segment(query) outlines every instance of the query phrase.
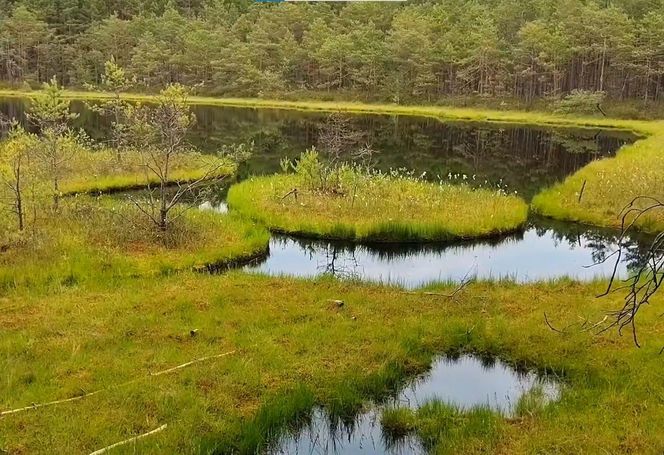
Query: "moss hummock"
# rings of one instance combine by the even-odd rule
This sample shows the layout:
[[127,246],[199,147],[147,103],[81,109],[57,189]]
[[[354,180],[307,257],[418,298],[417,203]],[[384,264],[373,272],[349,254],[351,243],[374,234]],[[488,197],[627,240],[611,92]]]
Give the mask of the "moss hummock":
[[[410,178],[375,175],[367,177],[352,195],[350,191],[342,193],[309,190],[297,174],[253,178],[230,188],[228,202],[231,209],[267,225],[272,230],[291,234],[323,238],[378,242],[447,241],[493,236],[507,233],[520,229],[526,221],[528,208],[525,202],[518,197],[489,190],[443,184],[434,184]],[[286,194],[297,188],[297,197]]]
[[268,254],[269,232],[263,227],[237,216],[206,210],[189,210],[172,214],[174,220],[165,234],[159,231],[149,219],[130,203],[106,197],[94,200],[86,195],[63,199],[58,214],[39,221],[25,242],[20,239],[5,246],[5,254],[0,257],[0,290],[25,286],[36,289],[58,287],[110,279],[120,279],[130,277],[167,275],[176,271],[226,268]]

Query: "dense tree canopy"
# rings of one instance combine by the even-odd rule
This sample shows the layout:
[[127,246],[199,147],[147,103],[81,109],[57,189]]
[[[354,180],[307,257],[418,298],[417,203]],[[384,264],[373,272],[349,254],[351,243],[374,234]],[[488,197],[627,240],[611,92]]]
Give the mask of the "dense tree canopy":
[[340,91],[393,101],[417,99],[430,101],[450,95],[515,96],[526,100],[566,94],[574,90],[603,91],[615,99],[638,98],[645,100],[661,99],[664,86],[664,0],[461,0],[411,1],[397,4],[373,3],[326,4],[292,3],[270,4],[241,0],[88,0],[0,0],[0,80],[10,84],[39,84],[55,76],[67,86],[100,84],[105,62],[113,57],[139,89],[156,90],[171,82],[197,86],[200,93],[257,96],[306,90],[314,92]]

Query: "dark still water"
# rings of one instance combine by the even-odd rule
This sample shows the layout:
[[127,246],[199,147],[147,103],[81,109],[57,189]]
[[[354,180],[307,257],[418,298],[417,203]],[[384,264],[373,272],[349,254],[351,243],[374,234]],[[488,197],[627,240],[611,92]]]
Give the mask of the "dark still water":
[[[328,275],[343,279],[355,279],[385,284],[393,284],[413,289],[438,281],[461,281],[465,279],[509,279],[521,283],[565,277],[581,280],[610,277],[615,265],[615,257],[610,256],[618,249],[616,233],[591,230],[578,226],[556,227],[531,224],[525,232],[491,241],[478,241],[453,244],[395,245],[360,245],[342,242],[313,240],[274,235],[270,242],[270,254],[265,260],[247,267],[250,271],[279,276],[313,277]],[[628,269],[640,263],[646,249],[637,240],[628,240],[624,255],[617,268],[618,277],[626,277]]]
[[[342,115],[279,110],[193,106],[198,122],[190,138],[191,142],[207,152],[214,152],[226,144],[254,142],[255,154],[240,170],[240,178],[255,174],[273,173],[280,170],[279,160],[284,157],[295,158],[308,147],[315,146],[324,151],[334,144],[344,155],[366,145],[376,151],[372,160],[379,169],[406,168],[433,180],[456,180],[484,186],[502,186],[529,199],[539,190],[564,178],[593,160],[613,155],[622,145],[635,139],[631,134],[587,129],[556,129],[455,122],[445,123],[434,119],[419,117],[379,115]],[[85,108],[84,104],[75,102],[72,109],[82,114],[75,125],[84,129],[92,138],[102,141],[108,136],[108,122]],[[24,120],[25,102],[19,99],[0,99],[0,113]]]
[[[543,188],[557,182],[593,160],[614,155],[618,148],[636,138],[625,133],[590,130],[553,129],[469,123],[445,123],[429,118],[380,115],[344,115],[288,111],[194,106],[198,122],[189,140],[204,151],[214,152],[226,144],[254,142],[254,156],[241,167],[238,178],[280,171],[280,160],[284,157],[295,158],[308,147],[315,146],[322,150],[337,147],[342,158],[358,148],[368,146],[377,151],[373,161],[381,169],[406,168],[433,180],[451,180],[482,186],[500,186],[508,191],[516,191],[527,199]],[[360,245],[340,242],[314,241],[285,236],[272,236],[268,258],[247,268],[258,273],[304,277],[325,275],[400,285],[409,288],[422,286],[433,281],[458,281],[466,277],[485,279],[509,278],[521,283],[565,276],[585,280],[609,275],[613,269],[613,261],[600,262],[617,249],[617,233],[536,219],[524,232],[498,239],[454,244],[390,245]],[[108,136],[108,123],[79,103],[74,103],[73,109],[81,113],[76,125],[101,142]],[[629,251],[617,269],[621,277],[639,260],[642,242],[630,241]],[[0,101],[0,111],[11,117],[25,120],[25,101],[13,99]],[[224,191],[220,191],[219,200],[203,205],[202,209],[224,209]]]
[[[583,281],[610,277],[615,268],[618,277],[626,277],[629,271],[640,265],[646,256],[647,247],[652,240],[648,235],[635,235],[620,240],[617,230],[590,227],[574,223],[560,222],[540,217],[532,217],[525,231],[492,239],[450,243],[359,244],[351,242],[310,239],[273,233],[269,246],[269,255],[246,266],[247,271],[275,276],[285,276],[311,278],[326,276],[347,280],[356,280],[395,285],[410,289],[419,288],[435,282],[460,282],[467,279],[506,279],[520,283],[534,282],[565,277]],[[227,214],[228,208],[223,201],[202,203],[198,208]],[[615,253],[621,240],[623,247],[623,254],[617,266]]]
[[336,421],[321,408],[314,409],[308,422],[298,430],[282,437],[268,453],[272,455],[296,454],[301,455],[323,454],[366,455],[409,455],[424,454],[428,452],[414,435],[398,438],[384,430],[381,422],[383,411],[391,407],[403,407],[415,410],[432,401],[437,401],[467,411],[475,407],[486,407],[505,416],[513,416],[520,401],[525,398],[537,396],[538,403],[544,406],[560,397],[560,386],[555,380],[528,372],[519,372],[499,360],[484,360],[468,354],[456,359],[442,358],[437,360],[427,374],[414,380],[383,405],[370,405],[349,424]]

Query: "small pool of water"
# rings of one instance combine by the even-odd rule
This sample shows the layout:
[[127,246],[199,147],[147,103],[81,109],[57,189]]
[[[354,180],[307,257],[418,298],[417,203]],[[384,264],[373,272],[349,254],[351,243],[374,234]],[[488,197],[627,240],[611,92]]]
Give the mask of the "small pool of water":
[[531,373],[518,372],[501,361],[486,362],[469,354],[456,359],[442,358],[434,363],[429,373],[415,379],[393,399],[381,406],[373,406],[358,416],[352,425],[344,426],[332,421],[323,409],[316,409],[313,413],[310,422],[298,432],[282,438],[269,453],[274,454],[355,454],[359,455],[398,454],[424,454],[422,446],[413,436],[396,441],[383,434],[381,423],[382,410],[389,406],[403,406],[415,409],[432,400],[439,400],[467,410],[477,406],[486,406],[505,416],[512,416],[520,399],[530,392],[536,390],[540,393],[544,404],[557,400],[560,394],[560,387],[554,380]]
[[[610,256],[618,247],[616,234],[589,231],[579,232],[563,232],[549,227],[531,226],[525,232],[489,241],[478,241],[453,244],[360,245],[344,242],[313,240],[277,235],[271,238],[269,256],[261,262],[247,266],[247,270],[277,276],[316,277],[326,274],[345,279],[355,279],[386,284],[394,284],[409,288],[416,288],[437,281],[461,281],[468,278],[489,279],[508,278],[520,283],[567,277],[584,280],[611,276],[615,262]],[[618,265],[618,276],[626,276],[628,268],[639,261],[639,244],[633,241],[628,247],[629,252]]]

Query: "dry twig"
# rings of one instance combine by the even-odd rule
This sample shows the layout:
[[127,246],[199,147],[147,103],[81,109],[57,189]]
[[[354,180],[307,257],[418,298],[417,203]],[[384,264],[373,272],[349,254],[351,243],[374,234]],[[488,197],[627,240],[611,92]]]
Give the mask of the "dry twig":
[[147,376],[138,378],[122,383],[70,398],[42,403],[35,404],[15,409],[0,412],[0,417],[49,406],[76,401],[98,394],[102,392],[121,387],[131,384],[149,377],[153,377],[172,373],[181,369],[198,363],[231,355],[237,352],[234,350],[228,352],[212,356],[203,357],[171,368],[153,373],[149,373]]
[[100,455],[105,453],[114,448],[134,442],[146,437],[162,431],[167,428],[167,424],[165,424],[155,429],[143,434],[124,440],[106,447],[93,452],[89,455]]

